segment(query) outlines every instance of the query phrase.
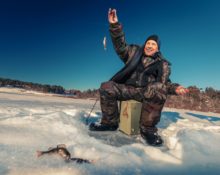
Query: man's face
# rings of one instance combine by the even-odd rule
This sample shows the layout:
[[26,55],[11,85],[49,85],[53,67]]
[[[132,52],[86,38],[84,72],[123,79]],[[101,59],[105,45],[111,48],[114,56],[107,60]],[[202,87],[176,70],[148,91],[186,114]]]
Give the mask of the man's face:
[[148,40],[145,45],[144,50],[145,55],[149,56],[153,56],[157,51],[158,53],[158,47],[157,43],[153,40]]

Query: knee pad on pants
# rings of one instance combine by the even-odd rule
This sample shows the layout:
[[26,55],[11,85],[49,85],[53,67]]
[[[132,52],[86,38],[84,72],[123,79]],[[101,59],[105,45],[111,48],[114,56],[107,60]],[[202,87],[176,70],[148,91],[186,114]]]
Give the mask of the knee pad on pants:
[[116,97],[116,94],[114,88],[114,82],[113,81],[110,81],[102,83],[100,88],[99,91],[101,96],[103,95],[107,96],[105,95],[112,97]]

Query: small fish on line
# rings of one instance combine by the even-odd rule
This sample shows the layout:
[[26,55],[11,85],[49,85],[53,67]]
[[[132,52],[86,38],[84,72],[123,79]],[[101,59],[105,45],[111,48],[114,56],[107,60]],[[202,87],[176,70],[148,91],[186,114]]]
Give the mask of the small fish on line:
[[103,45],[105,51],[107,48],[107,42],[106,35],[103,39]]
[[71,154],[70,153],[67,149],[65,144],[58,144],[60,145],[56,145],[58,146],[54,148],[50,148],[46,151],[37,151],[37,157],[39,157],[43,155],[47,155],[56,154],[62,157],[65,161],[66,162],[70,162],[72,161],[80,164],[85,163],[94,163],[94,161],[93,160],[89,160],[80,158],[71,158]]

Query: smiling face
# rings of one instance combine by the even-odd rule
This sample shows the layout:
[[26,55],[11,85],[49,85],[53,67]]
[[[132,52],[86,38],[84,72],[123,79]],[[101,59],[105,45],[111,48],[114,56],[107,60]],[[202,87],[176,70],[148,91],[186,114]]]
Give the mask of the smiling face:
[[153,56],[156,52],[160,51],[158,50],[158,46],[156,42],[157,41],[152,40],[148,40],[145,45],[144,50],[145,55],[148,56]]

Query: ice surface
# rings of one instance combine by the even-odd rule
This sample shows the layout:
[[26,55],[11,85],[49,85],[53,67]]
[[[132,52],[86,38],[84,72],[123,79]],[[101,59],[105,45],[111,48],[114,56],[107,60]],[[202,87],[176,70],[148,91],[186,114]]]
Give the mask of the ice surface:
[[[220,170],[220,114],[204,113],[192,111],[171,109],[164,109],[160,123],[158,125],[160,133],[165,141],[165,146],[162,148],[151,147],[138,141],[139,137],[128,137],[119,132],[111,132],[99,135],[89,132],[85,124],[85,120],[95,101],[89,100],[80,100],[53,96],[45,94],[29,93],[22,91],[9,89],[5,88],[5,90],[0,88],[0,175],[23,175],[28,174],[35,175],[67,175],[72,174],[76,175],[87,174],[95,175],[100,174],[106,175],[119,174],[147,174],[151,175],[164,174],[210,174],[219,174]],[[86,164],[66,163],[59,157],[54,155],[48,156],[36,157],[36,150],[44,150],[62,143],[66,144],[68,149],[73,157],[78,157],[91,160],[95,160],[95,164]],[[93,112],[89,121],[98,121],[101,115],[99,104],[97,104]]]

